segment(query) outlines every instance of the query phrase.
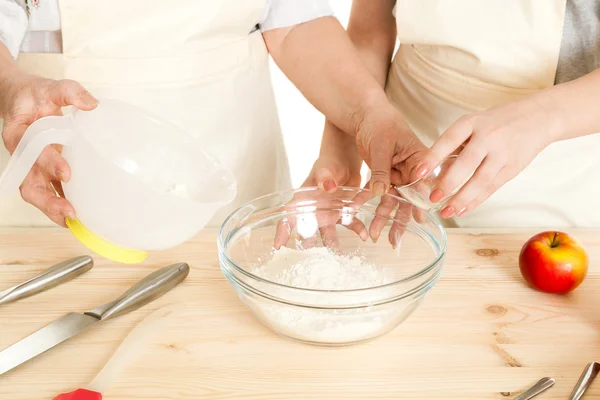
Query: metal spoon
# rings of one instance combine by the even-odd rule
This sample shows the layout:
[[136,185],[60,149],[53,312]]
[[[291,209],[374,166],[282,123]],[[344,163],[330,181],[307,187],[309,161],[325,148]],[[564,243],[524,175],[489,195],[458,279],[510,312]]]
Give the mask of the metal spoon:
[[544,377],[529,389],[514,399],[515,400],[529,400],[543,392],[551,387],[555,384],[554,378]]
[[596,362],[591,362],[593,363],[588,364],[579,379],[568,400],[578,400],[582,397],[585,392],[591,385],[596,376],[600,371],[600,364]]

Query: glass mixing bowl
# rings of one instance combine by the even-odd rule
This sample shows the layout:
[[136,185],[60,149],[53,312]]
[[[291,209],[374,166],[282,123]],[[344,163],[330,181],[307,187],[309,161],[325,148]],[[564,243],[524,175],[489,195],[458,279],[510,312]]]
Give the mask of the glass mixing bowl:
[[[446,248],[446,235],[442,226],[434,220],[432,215],[419,210],[418,223],[414,216],[416,209],[404,199],[390,195],[375,197],[368,190],[342,187],[330,195],[315,187],[267,195],[250,202],[233,212],[224,223],[218,235],[218,247],[221,270],[242,301],[262,323],[280,334],[304,342],[321,345],[347,345],[372,339],[394,329],[415,311],[441,276]],[[294,260],[311,251],[326,251],[337,256],[363,263],[372,273],[375,269],[382,279],[373,284],[373,280],[353,282],[353,287],[309,287],[311,276],[302,276],[302,270],[296,269],[296,282],[305,282],[294,286],[280,279]],[[282,256],[281,251],[297,252]],[[279,263],[271,262],[278,256]]]

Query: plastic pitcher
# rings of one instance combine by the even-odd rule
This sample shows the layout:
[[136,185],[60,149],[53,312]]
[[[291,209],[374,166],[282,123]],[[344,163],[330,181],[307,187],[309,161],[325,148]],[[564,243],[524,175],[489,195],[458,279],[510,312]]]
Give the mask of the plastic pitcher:
[[71,180],[63,185],[65,196],[75,208],[78,219],[65,221],[76,238],[94,252],[117,262],[134,263],[143,261],[149,251],[171,248],[188,240],[205,227],[218,210],[235,198],[237,190],[236,178],[214,158],[205,151],[199,141],[171,124],[135,106],[112,99],[102,99],[94,111],[76,110],[67,116],[52,116],[39,119],[28,128],[0,179],[0,196],[14,193],[25,178],[44,148],[51,144],[63,144],[62,155],[71,167]]

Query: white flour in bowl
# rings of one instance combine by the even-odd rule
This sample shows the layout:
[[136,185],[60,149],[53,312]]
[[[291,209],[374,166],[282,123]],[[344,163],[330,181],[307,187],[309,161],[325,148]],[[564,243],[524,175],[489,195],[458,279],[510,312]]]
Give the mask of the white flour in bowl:
[[299,250],[283,247],[279,250],[274,252],[272,259],[262,266],[255,268],[252,272],[256,275],[268,280],[281,284],[298,288],[324,290],[348,290],[375,287],[386,283],[386,277],[382,270],[358,256],[349,256],[337,254],[325,247],[317,247],[304,250]]
[[[305,341],[332,344],[339,344],[355,342],[373,337],[386,330],[399,311],[388,308],[379,309],[367,307],[352,309],[323,309],[278,303],[262,299],[252,299],[252,306],[261,319],[283,334]],[[252,273],[264,279],[295,288],[326,290],[349,290],[374,287],[389,283],[389,279],[382,269],[368,262],[360,256],[339,255],[326,248],[313,248],[305,250],[297,250],[284,247],[274,253],[272,259],[262,265],[252,269]],[[335,293],[308,292],[296,296],[291,302],[327,306],[330,302]],[[285,289],[271,295],[285,298]]]

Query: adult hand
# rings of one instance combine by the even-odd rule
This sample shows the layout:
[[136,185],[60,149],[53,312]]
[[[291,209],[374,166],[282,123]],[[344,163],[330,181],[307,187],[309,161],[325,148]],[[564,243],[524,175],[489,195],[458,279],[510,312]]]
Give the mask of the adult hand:
[[288,213],[277,224],[274,246],[275,250],[287,244],[294,230],[298,233],[296,239],[304,250],[321,244],[330,248],[337,249],[339,244],[338,232],[336,227],[340,225],[355,233],[364,241],[371,239],[376,242],[393,214],[393,222],[390,228],[388,237],[391,244],[397,246],[409,220],[420,211],[410,204],[397,199],[397,192],[391,187],[389,194],[379,198],[375,212],[368,229],[360,215],[355,213],[365,204],[376,197],[370,190],[364,190],[355,195],[354,192],[342,192],[335,188],[327,190],[323,189],[306,191],[300,191],[282,208]]
[[[291,214],[280,220],[277,229],[274,247],[278,249],[287,243],[294,228],[300,234],[303,247],[308,248],[317,244],[318,234],[326,246],[333,247],[337,246],[338,240],[336,228],[336,224],[347,222],[343,225],[356,232],[365,241],[368,237],[365,226],[355,218],[351,221],[342,221],[342,212],[340,211],[343,206],[341,199],[334,195],[339,186],[345,186],[356,187],[360,186],[362,160],[356,148],[354,137],[343,132],[331,124],[327,122],[323,136],[320,153],[302,187],[320,187],[320,191],[298,192],[286,207]],[[324,209],[312,216],[306,215],[296,215],[301,203],[308,201]]]
[[[372,191],[362,191],[351,203],[356,209],[376,196],[382,196],[376,211],[377,216],[373,219],[368,229],[358,218],[342,218],[339,212],[320,212],[317,221],[323,243],[337,244],[335,225],[339,223],[356,232],[364,240],[370,239],[377,241],[392,214],[397,221],[390,230],[389,239],[391,244],[396,246],[403,231],[403,225],[413,216],[418,222],[422,216],[422,212],[414,207],[396,200],[391,196],[384,196],[387,193],[397,196],[398,194],[390,185],[402,185],[417,179],[420,175],[417,169],[427,152],[427,148],[413,133],[397,111],[390,104],[367,113],[356,133],[355,145],[347,146],[347,139],[340,141],[331,140],[331,135],[325,136],[320,156],[303,186],[318,186],[324,191],[320,194],[310,193],[300,193],[288,207],[292,207],[306,196],[318,196],[321,203],[331,197],[326,193],[334,193],[339,185],[356,186],[360,184],[360,168],[352,160],[364,158],[372,171],[371,179],[367,185]],[[280,220],[274,248],[278,248],[286,243],[296,223],[296,219],[293,215]],[[346,138],[350,136],[336,136]]]
[[522,100],[492,108],[486,111],[463,116],[450,126],[432,146],[420,170],[430,171],[442,162],[444,158],[463,147],[456,160],[440,182],[438,188],[431,193],[430,200],[437,203],[457,189],[462,183],[466,182],[441,211],[442,218],[449,218],[454,215],[461,216],[477,207],[503,185],[516,176],[546,147],[554,140],[550,133],[555,129],[551,126],[553,119],[535,99],[527,98]]
[[414,134],[401,115],[390,103],[383,107],[379,107],[367,113],[360,123],[356,137],[356,143],[360,153],[371,170],[371,179],[368,186],[375,195],[380,196],[388,192],[391,184],[402,185],[409,183],[425,175],[426,171],[419,168],[427,154],[427,148]]
[[[356,136],[357,146],[362,156],[371,170],[371,178],[367,186],[371,189],[371,193],[376,196],[382,196],[387,193],[398,197],[398,192],[389,185],[401,186],[412,182],[424,176],[428,172],[421,167],[428,150],[412,131],[398,110],[389,104],[376,108],[365,114],[365,118],[361,122]],[[422,221],[423,211],[409,204],[395,200],[393,196],[383,196],[376,211],[378,216],[373,220],[369,228],[369,234],[373,241],[377,241],[391,216],[395,211],[394,222],[389,233],[390,244],[396,246],[403,231],[404,225],[410,220],[411,216],[418,222]]]
[[358,164],[349,160],[347,156],[338,152],[321,154],[314,164],[308,176],[301,187],[307,187],[316,186],[328,193],[332,193],[336,191],[338,186],[344,186],[357,187],[361,185],[360,162]]
[[[83,110],[93,110],[99,102],[77,82],[69,80],[53,80],[31,75],[21,74],[4,80],[0,85],[0,112],[3,118],[2,138],[5,146],[9,152],[13,153],[26,130],[35,121],[43,117],[54,115],[61,115],[61,107],[74,106]],[[65,227],[65,218],[75,218],[75,211],[71,204],[63,197],[61,182],[67,182],[70,178],[70,168],[62,156],[60,146],[48,146],[42,153],[34,166],[20,187],[21,196],[27,202],[39,209],[53,221],[59,225]]]

